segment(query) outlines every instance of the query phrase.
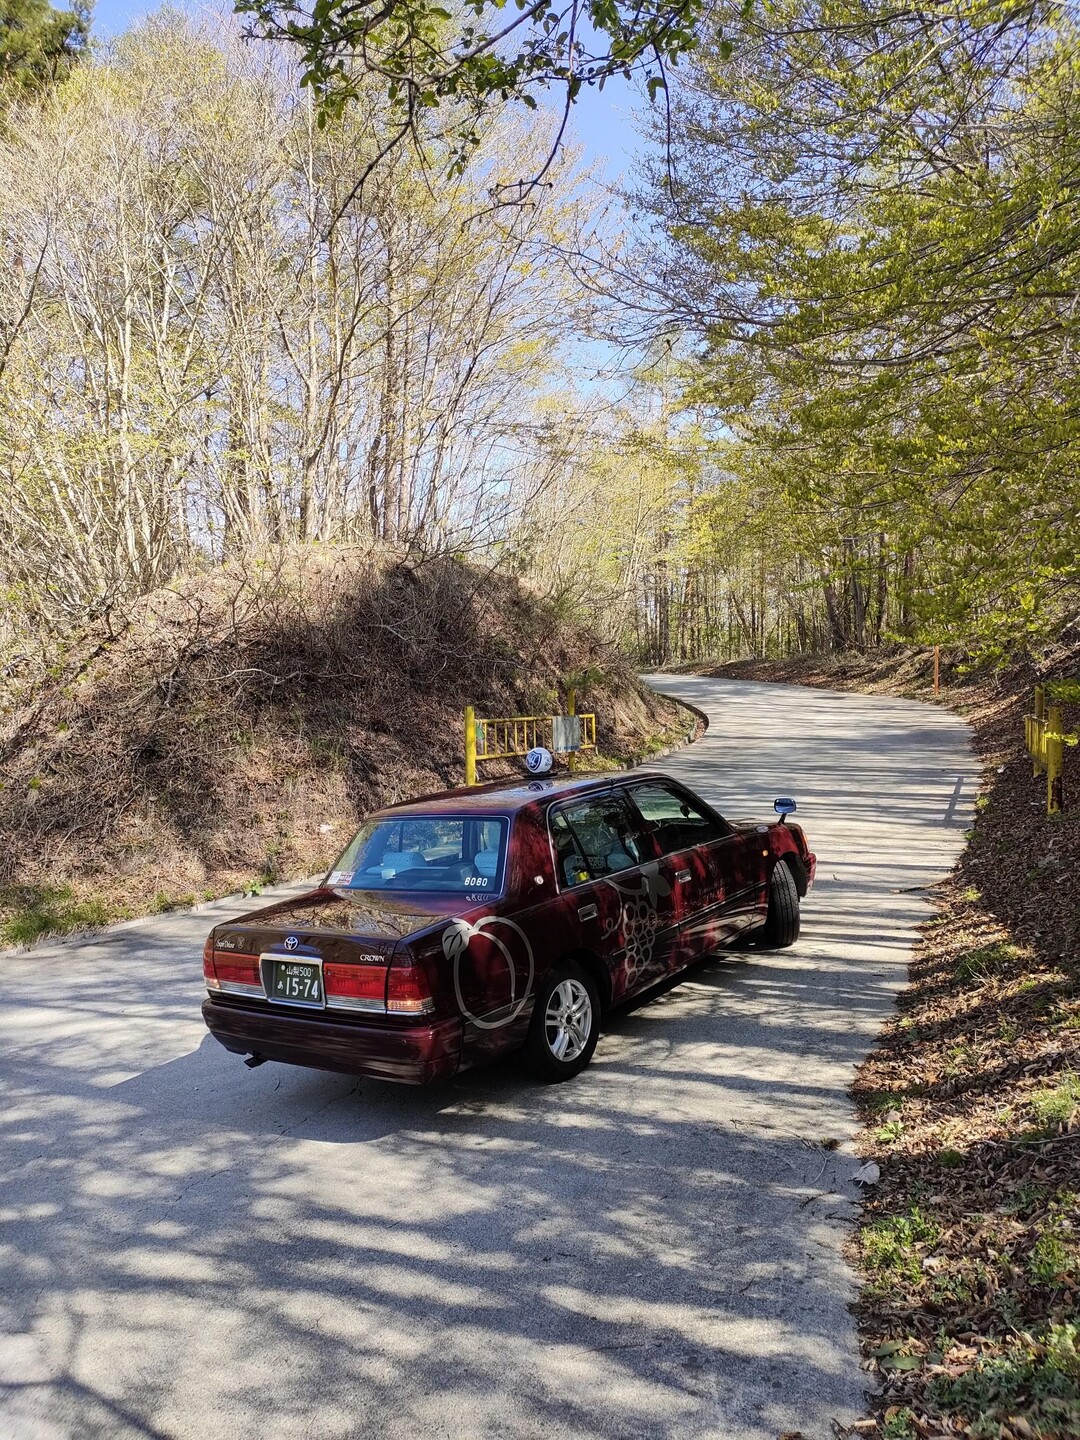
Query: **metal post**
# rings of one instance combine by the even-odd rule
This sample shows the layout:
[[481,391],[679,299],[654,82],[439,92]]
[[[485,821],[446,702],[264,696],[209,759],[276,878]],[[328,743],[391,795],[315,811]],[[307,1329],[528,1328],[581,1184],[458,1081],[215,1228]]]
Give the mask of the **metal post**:
[[937,696],[940,692],[940,644],[934,644],[934,695]]
[[[567,691],[567,714],[573,717],[576,713],[576,689],[570,686]],[[576,754],[572,751],[568,758],[568,769],[572,772],[575,768]]]
[[1042,774],[1045,768],[1043,756],[1044,752],[1043,746],[1045,731],[1045,688],[1041,685],[1036,685],[1034,697],[1034,722],[1031,727],[1032,733],[1030,749],[1033,759],[1033,775],[1036,779]]
[[1045,746],[1047,785],[1047,815],[1061,814],[1063,805],[1063,715],[1061,706],[1056,704],[1049,707],[1046,722],[1046,742]]
[[472,705],[465,707],[464,717],[465,733],[465,786],[474,786],[477,782],[477,741],[475,711]]

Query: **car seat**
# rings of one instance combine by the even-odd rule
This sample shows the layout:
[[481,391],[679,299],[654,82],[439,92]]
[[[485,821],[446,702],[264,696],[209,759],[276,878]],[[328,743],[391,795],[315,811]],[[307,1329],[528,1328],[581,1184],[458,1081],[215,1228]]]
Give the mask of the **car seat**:
[[485,850],[476,854],[474,858],[475,874],[488,878],[494,878],[498,871],[499,859],[499,852],[495,850]]
[[387,852],[383,855],[380,868],[380,872],[383,879],[389,879],[402,872],[427,866],[427,862],[422,852],[418,851],[403,851],[401,852]]

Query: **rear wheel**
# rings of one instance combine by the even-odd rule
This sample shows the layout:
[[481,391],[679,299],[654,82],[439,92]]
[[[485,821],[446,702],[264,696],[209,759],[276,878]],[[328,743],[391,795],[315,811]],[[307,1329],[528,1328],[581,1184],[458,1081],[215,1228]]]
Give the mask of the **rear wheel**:
[[569,1079],[581,1071],[591,1060],[599,1036],[600,1006],[596,984],[586,970],[575,961],[567,960],[556,966],[539,988],[525,1048],[531,1068],[544,1081],[557,1082]]
[[798,891],[794,877],[788,865],[782,861],[775,864],[770,881],[767,916],[764,926],[757,932],[760,942],[770,948],[785,948],[794,944],[800,934],[800,905]]

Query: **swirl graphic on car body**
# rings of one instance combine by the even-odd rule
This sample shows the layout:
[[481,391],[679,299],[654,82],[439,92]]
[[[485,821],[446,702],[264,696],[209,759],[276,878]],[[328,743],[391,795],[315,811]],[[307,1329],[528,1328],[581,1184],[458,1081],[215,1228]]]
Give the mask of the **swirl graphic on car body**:
[[[496,1029],[510,1024],[517,1019],[530,996],[535,975],[535,961],[532,947],[527,935],[514,921],[497,915],[487,915],[474,923],[461,919],[454,919],[442,934],[443,953],[453,964],[454,989],[460,1012],[477,1027],[483,1029]],[[462,994],[460,968],[473,937],[481,934],[501,952],[506,961],[510,983],[510,1013],[497,1020],[484,1019],[474,1014],[468,1007]],[[513,956],[507,944],[492,932],[494,926],[504,926],[515,932],[522,942],[528,965],[528,977],[520,998],[516,996],[517,972]]]
[[621,927],[626,961],[626,987],[631,990],[651,962],[660,925],[659,900],[671,893],[669,882],[660,874],[658,861],[652,861],[641,866],[632,885],[607,876],[605,883],[617,892],[620,902],[620,912],[606,922],[603,934],[605,939],[611,938]]

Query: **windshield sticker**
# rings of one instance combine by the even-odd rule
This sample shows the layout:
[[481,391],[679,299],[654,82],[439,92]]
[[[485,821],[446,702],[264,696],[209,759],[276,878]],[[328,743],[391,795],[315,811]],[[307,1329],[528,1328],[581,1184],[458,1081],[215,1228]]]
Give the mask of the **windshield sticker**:
[[[527,934],[514,922],[504,917],[489,915],[472,924],[462,919],[454,919],[443,933],[442,942],[444,956],[453,963],[454,988],[460,1012],[478,1028],[491,1030],[507,1026],[518,1018],[531,993],[535,972],[534,954]],[[468,1009],[462,994],[460,968],[473,937],[481,934],[503,954],[508,969],[510,990],[509,1014],[497,1020],[481,1019]],[[527,968],[527,979],[519,999],[516,994],[517,978],[517,962],[523,951]],[[495,927],[505,927],[514,934],[505,942],[493,933]]]
[[331,872],[328,879],[328,883],[330,887],[341,886],[346,886],[350,884],[352,880],[354,872],[346,870],[337,870]]

